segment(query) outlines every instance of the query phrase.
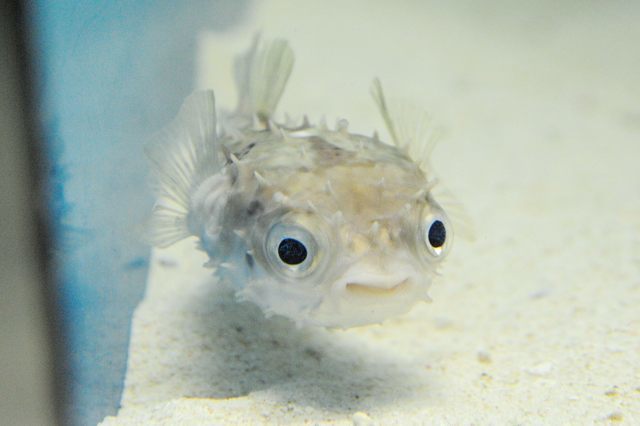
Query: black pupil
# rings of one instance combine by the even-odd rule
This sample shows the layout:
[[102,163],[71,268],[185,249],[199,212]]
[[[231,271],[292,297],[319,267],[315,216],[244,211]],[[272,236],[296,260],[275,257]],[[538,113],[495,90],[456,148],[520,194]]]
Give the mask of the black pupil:
[[291,265],[297,265],[301,263],[306,259],[307,255],[307,250],[305,246],[300,241],[290,238],[284,238],[280,243],[278,247],[278,254],[281,260],[285,263]]
[[431,224],[429,229],[428,236],[429,242],[433,248],[438,248],[444,245],[446,238],[446,230],[444,225],[441,221],[437,220]]

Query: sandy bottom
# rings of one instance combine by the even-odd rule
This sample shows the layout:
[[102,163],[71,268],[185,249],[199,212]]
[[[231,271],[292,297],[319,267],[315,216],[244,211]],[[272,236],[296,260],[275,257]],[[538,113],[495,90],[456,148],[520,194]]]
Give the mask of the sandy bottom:
[[[299,329],[283,318],[266,319],[252,304],[237,304],[201,265],[206,260],[190,240],[153,254],[146,296],[134,316],[126,386],[119,415],[105,419],[102,425],[260,423],[365,424],[542,424],[640,423],[640,93],[637,10],[590,5],[581,9],[507,10],[500,14],[410,3],[415,10],[365,8],[367,14],[358,18],[358,34],[369,34],[370,44],[346,35],[359,9],[345,9],[331,19],[331,41],[321,29],[331,12],[313,2],[295,13],[305,13],[304,29],[279,14],[286,3],[275,1],[257,11],[252,26],[292,39],[299,60],[282,110],[339,112],[364,128],[382,127],[366,94],[371,77],[378,75],[393,89],[433,110],[446,131],[434,160],[440,175],[473,216],[477,237],[474,242],[458,241],[432,293],[433,303],[419,305],[407,315],[384,324],[343,331]],[[204,61],[198,85],[218,87],[210,72],[217,67]],[[202,57],[215,56],[219,36],[204,39]],[[330,56],[342,58],[321,74],[316,69]],[[377,32],[383,22],[395,24]]]

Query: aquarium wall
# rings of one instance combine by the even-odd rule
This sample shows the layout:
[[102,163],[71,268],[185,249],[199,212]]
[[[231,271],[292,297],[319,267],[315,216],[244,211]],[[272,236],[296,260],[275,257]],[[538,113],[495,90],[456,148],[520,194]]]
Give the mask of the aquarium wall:
[[0,7],[0,260],[0,382],[0,417],[5,424],[52,424],[56,419],[53,380],[54,353],[49,332],[54,328],[49,311],[45,306],[46,257],[41,247],[47,242],[43,225],[46,220],[40,195],[38,173],[33,169],[40,159],[30,126],[28,79],[25,75],[27,63],[24,53],[24,31],[20,24],[21,13],[17,5],[4,2]]
[[196,40],[200,30],[226,31],[247,14],[248,2],[196,1],[181,3],[167,1],[113,2],[35,1],[25,3],[29,28],[35,102],[43,145],[48,159],[47,194],[52,222],[53,247],[51,254],[55,259],[56,288],[63,325],[59,339],[65,339],[64,388],[68,392],[65,411],[73,424],[94,424],[117,409],[124,380],[131,313],[144,292],[149,249],[141,240],[141,230],[152,202],[148,186],[148,171],[142,148],[149,135],[161,128],[175,113],[181,101],[193,88]]

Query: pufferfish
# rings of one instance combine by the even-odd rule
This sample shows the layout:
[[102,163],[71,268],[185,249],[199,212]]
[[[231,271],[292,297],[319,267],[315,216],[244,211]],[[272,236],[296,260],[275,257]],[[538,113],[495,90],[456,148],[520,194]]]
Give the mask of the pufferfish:
[[240,99],[234,112],[217,116],[213,91],[198,91],[187,98],[174,121],[146,148],[156,179],[157,199],[150,222],[150,241],[163,248],[190,236],[198,237],[199,247],[207,253],[217,276],[230,282],[238,300],[256,303],[267,316],[276,314],[289,318],[299,325],[345,328],[380,322],[408,311],[416,302],[429,299],[427,291],[441,263],[449,251],[453,235],[449,218],[433,196],[434,179],[430,176],[428,127],[424,121],[407,119],[411,114],[397,115],[387,105],[379,80],[374,81],[372,93],[392,141],[383,143],[376,133],[371,137],[350,133],[347,122],[341,119],[333,130],[323,123],[312,125],[306,117],[302,123],[277,123],[273,115],[294,65],[294,54],[286,41],[278,39],[268,42],[256,39],[247,53],[237,58],[234,71]]

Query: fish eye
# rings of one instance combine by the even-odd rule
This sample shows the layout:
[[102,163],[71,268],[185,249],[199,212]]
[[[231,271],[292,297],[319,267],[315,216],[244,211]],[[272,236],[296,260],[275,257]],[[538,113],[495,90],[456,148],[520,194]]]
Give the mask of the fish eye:
[[318,249],[318,245],[315,238],[308,230],[296,225],[290,225],[282,223],[277,223],[270,228],[265,243],[265,251],[266,257],[271,267],[287,276],[294,277],[298,277],[303,276],[311,272],[315,266]]
[[289,265],[297,265],[303,262],[307,257],[307,250],[304,244],[296,239],[290,238],[283,238],[278,247],[278,255],[280,259],[285,263]]
[[435,248],[441,248],[444,244],[446,240],[446,229],[442,221],[436,220],[430,224],[428,235],[428,240],[431,246]]
[[448,244],[447,243],[448,234],[446,222],[443,218],[435,217],[436,218],[431,218],[425,222],[424,239],[428,249],[431,254],[437,256],[443,255]]

